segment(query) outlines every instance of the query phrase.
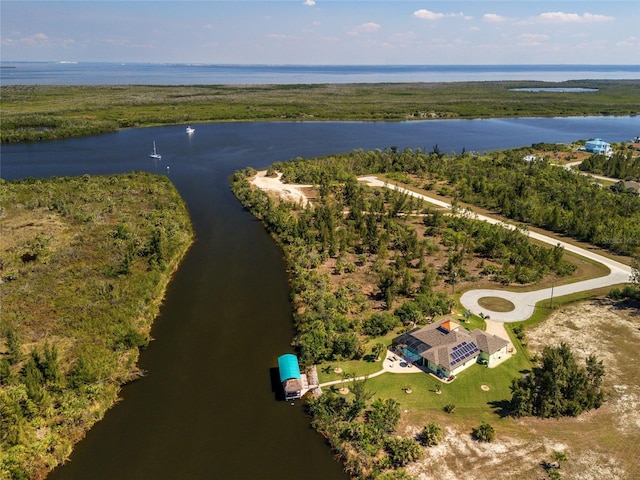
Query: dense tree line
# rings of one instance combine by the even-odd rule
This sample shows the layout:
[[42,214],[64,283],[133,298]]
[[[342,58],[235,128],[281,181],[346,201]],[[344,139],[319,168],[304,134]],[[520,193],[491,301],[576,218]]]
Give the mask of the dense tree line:
[[599,174],[609,177],[617,178],[625,180],[640,180],[640,155],[635,155],[631,149],[626,152],[620,151],[615,152],[612,156],[600,155],[593,155],[587,158],[580,164],[579,169],[582,171]]
[[99,121],[87,118],[76,118],[72,119],[46,115],[30,114],[22,115],[4,115],[2,132],[0,134],[1,143],[10,143],[43,141],[64,138],[94,135],[116,131],[119,127],[116,121]]
[[603,362],[596,359],[595,355],[591,355],[586,358],[586,366],[582,367],[576,362],[570,347],[563,343],[557,347],[545,347],[538,364],[528,375],[518,379],[514,379],[511,386],[512,396],[510,403],[510,412],[514,417],[533,416],[538,416],[543,418],[569,416],[577,416],[581,413],[601,406],[605,399],[605,395],[601,385],[605,372]]
[[329,156],[316,161],[298,159],[273,165],[288,182],[322,184],[329,179],[344,181],[356,175],[401,172],[411,177],[417,186],[429,189],[437,188],[439,193],[452,196],[459,200],[498,212],[514,220],[527,223],[598,245],[622,254],[633,255],[640,247],[637,241],[640,236],[640,196],[618,195],[593,183],[591,179],[557,167],[544,160],[529,162],[523,160],[529,149],[516,149],[480,155],[466,153],[445,155],[435,146],[429,153],[419,149],[391,149],[372,151],[356,150],[346,154]]

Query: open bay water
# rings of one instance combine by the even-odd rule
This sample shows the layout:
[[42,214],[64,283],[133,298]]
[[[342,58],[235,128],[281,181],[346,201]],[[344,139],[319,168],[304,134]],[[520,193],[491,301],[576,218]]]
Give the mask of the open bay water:
[[557,81],[593,79],[640,79],[640,65],[385,65],[381,66],[353,65],[238,65],[173,64],[62,62],[2,62],[0,70],[0,85],[92,85],[137,84],[154,85],[239,84],[365,83],[440,82],[483,81],[504,80]]
[[[627,140],[640,133],[640,117],[590,117],[469,120],[444,120],[392,123],[335,122],[219,123],[195,125],[195,134],[188,136],[183,125],[128,130],[97,136],[31,144],[3,145],[0,176],[6,180],[29,177],[119,173],[142,170],[168,175],[188,205],[197,238],[173,279],[152,332],[154,340],[142,353],[139,364],[147,376],[124,387],[120,400],[74,449],[70,462],[52,472],[51,480],[223,479],[227,480],[301,478],[316,480],[340,480],[348,478],[322,438],[312,430],[299,402],[294,407],[277,399],[270,379],[280,354],[292,352],[293,326],[285,268],[280,251],[258,221],[245,211],[229,190],[229,174],[248,166],[263,170],[275,161],[326,155],[358,148],[371,149],[393,146],[428,149],[437,144],[441,151],[481,151],[528,145],[538,142],[568,142],[595,137],[614,142]],[[163,159],[157,162],[148,157],[155,140]]]

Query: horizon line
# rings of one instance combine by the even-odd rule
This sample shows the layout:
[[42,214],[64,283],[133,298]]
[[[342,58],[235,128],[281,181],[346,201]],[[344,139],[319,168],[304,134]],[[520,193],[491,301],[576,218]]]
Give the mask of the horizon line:
[[511,63],[497,64],[489,63],[485,64],[477,63],[400,63],[396,64],[340,63],[267,63],[231,63],[197,62],[159,61],[158,62],[140,61],[94,60],[0,60],[0,64],[13,63],[37,63],[74,64],[100,63],[105,64],[138,65],[169,65],[202,66],[241,67],[501,67],[505,66],[514,67],[558,67],[562,66],[571,67],[636,67],[640,68],[640,63],[616,63],[612,64],[602,63]]

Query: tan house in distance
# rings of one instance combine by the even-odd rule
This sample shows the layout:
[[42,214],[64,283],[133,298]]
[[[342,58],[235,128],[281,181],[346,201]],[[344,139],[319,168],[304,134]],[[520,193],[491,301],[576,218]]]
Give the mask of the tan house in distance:
[[486,333],[478,329],[469,331],[449,318],[422,328],[417,328],[395,338],[392,343],[393,349],[408,362],[421,366],[442,379],[450,379],[475,363],[480,363],[490,366],[507,355],[508,341],[500,337]]

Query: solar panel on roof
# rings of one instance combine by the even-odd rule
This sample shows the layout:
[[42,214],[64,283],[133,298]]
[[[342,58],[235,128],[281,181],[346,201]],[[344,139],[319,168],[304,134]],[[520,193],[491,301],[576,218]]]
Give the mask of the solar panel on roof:
[[451,359],[450,364],[452,367],[457,365],[461,363],[472,356],[479,351],[478,346],[474,343],[469,343],[465,341],[457,345],[452,348],[450,355]]

